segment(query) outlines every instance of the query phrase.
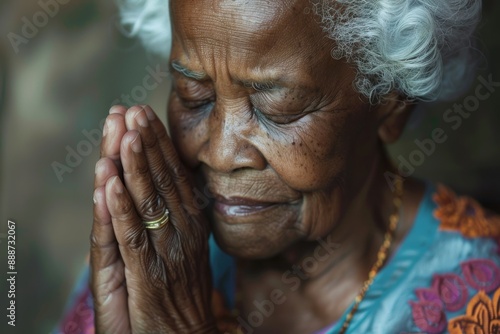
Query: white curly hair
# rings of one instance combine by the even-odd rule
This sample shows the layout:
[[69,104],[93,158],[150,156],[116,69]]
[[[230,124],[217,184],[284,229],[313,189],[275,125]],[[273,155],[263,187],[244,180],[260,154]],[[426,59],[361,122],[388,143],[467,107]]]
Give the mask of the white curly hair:
[[[481,17],[482,4],[481,0],[308,0],[311,6],[309,11],[318,15],[318,22],[336,45],[330,54],[337,59],[344,58],[355,65],[359,73],[354,83],[357,90],[373,102],[378,101],[387,94],[395,90],[409,99],[430,101],[455,99],[469,87],[475,73],[473,35]],[[171,41],[171,30],[168,12],[169,0],[120,0],[120,10],[123,24],[128,27],[131,36],[138,36],[147,50],[165,57],[169,56]]]

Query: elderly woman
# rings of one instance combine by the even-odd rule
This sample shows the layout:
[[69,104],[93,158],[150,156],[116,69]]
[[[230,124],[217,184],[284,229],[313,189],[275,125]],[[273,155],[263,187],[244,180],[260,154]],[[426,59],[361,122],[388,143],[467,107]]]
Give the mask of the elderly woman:
[[449,189],[403,176],[388,160],[383,146],[398,139],[416,100],[443,100],[457,95],[467,87],[471,37],[480,17],[481,1],[463,0],[271,0],[170,0],[170,15],[165,0],[153,0],[123,7],[124,20],[158,52],[169,55],[174,84],[168,106],[169,133],[149,106],[113,107],[107,119],[95,178],[94,217],[91,240],[90,289],[82,289],[59,331],[66,333],[446,333],[500,333],[500,262],[496,240],[500,235],[500,218],[487,213],[475,200],[454,195]]

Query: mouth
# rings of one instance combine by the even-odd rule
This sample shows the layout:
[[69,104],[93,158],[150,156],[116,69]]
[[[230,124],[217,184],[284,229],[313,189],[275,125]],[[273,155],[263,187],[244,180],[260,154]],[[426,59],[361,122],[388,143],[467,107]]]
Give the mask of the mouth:
[[226,225],[243,225],[248,224],[252,225],[274,221],[280,221],[300,211],[303,199],[303,194],[287,186],[270,167],[261,171],[242,169],[228,174],[214,171],[207,165],[203,163],[200,167],[200,186],[208,190],[210,201],[207,213],[212,217],[214,225],[220,227]]
[[282,205],[288,203],[283,203],[266,201],[262,201],[249,198],[239,197],[232,197],[228,198],[218,195],[217,195],[214,202],[214,208],[216,212],[223,216],[228,217],[242,217],[249,216],[263,212],[271,209],[277,206]]

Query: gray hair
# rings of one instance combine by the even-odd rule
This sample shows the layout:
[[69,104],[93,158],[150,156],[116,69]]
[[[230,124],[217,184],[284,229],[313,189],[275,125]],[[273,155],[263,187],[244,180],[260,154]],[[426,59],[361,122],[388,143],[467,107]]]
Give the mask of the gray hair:
[[[481,16],[482,5],[480,0],[310,0],[311,6],[310,11],[318,16],[318,21],[328,37],[335,41],[335,46],[331,53],[335,59],[345,59],[356,66],[358,74],[354,84],[357,90],[373,102],[395,90],[408,98],[427,101],[454,99],[468,88],[474,76],[472,37]],[[165,57],[169,56],[171,41],[170,19],[168,13],[168,0],[121,0],[122,23],[129,27],[130,35],[139,37],[146,48],[152,52]]]
[[118,0],[122,23],[126,28],[130,37],[138,37],[146,49],[153,53],[168,59],[172,40],[169,11],[169,0]]

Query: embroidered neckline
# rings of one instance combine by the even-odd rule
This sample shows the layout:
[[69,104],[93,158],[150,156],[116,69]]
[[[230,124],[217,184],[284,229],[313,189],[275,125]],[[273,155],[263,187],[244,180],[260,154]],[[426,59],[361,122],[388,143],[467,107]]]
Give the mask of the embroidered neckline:
[[458,196],[449,188],[439,183],[437,188],[437,192],[433,195],[433,199],[437,206],[433,216],[440,221],[440,229],[444,231],[457,232],[468,238],[487,237],[500,238],[500,217],[486,210],[475,200],[466,196]]

